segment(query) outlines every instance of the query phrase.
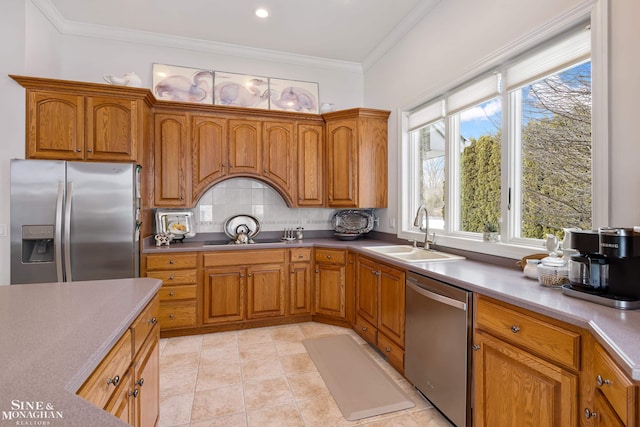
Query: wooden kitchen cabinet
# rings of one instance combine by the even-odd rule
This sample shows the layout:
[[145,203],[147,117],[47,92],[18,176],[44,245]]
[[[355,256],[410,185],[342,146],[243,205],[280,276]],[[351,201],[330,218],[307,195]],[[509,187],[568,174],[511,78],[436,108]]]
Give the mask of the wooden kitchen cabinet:
[[346,250],[318,248],[315,251],[315,306],[314,313],[320,315],[339,320],[346,320],[346,308],[345,304],[346,294],[345,284],[346,284]]
[[25,157],[29,159],[43,159],[89,161],[129,162],[142,161],[142,145],[148,133],[145,124],[150,108],[150,99],[148,90],[128,87],[19,76],[10,76],[26,89],[26,150]]
[[324,203],[324,129],[322,125],[308,124],[298,124],[297,133],[297,200],[296,205],[300,207],[322,207]]
[[211,185],[211,184],[220,180],[227,175],[228,171],[227,146],[228,119],[211,115],[197,115],[191,116],[190,128],[191,134],[192,156],[192,201],[198,200],[201,196]]
[[529,425],[556,427],[575,426],[579,424],[578,392],[582,355],[581,351],[582,331],[576,328],[543,316],[481,296],[476,295],[474,319],[474,427],[495,427],[519,425],[525,420]]
[[154,114],[154,121],[154,202],[155,206],[178,207],[190,207],[191,177],[190,145],[188,141],[188,123],[186,114],[177,112],[169,114]]
[[358,256],[356,263],[356,293],[355,297],[356,311],[356,318],[355,331],[367,341],[376,346],[387,356],[389,362],[400,372],[404,372],[405,301],[405,271],[401,270],[363,256]]
[[260,175],[262,171],[262,127],[260,122],[255,120],[241,119],[233,119],[229,121],[228,151],[229,159],[229,175]]
[[163,283],[158,293],[160,305],[158,318],[161,330],[175,329],[193,327],[198,324],[197,320],[198,270],[198,253],[173,253],[168,254],[151,254],[143,255],[141,266],[141,275],[160,279]]
[[350,208],[387,208],[387,131],[388,111],[365,109],[352,109],[330,113],[323,115],[326,122],[326,186],[327,202],[329,207]]
[[214,324],[236,322],[265,318],[282,317],[286,314],[286,293],[288,281],[285,272],[285,250],[270,250],[222,251],[212,253],[205,253],[203,264],[205,268],[204,299],[204,324]]
[[592,375],[588,376],[588,381],[592,381],[594,389],[594,405],[590,414],[585,410],[585,416],[589,414],[589,418],[593,418],[595,426],[637,426],[639,421],[638,416],[638,386],[618,367],[616,363],[600,344],[595,344],[592,350],[593,366]]
[[109,412],[126,423],[136,427],[152,427],[158,424],[159,412],[159,374],[159,329],[157,322],[159,304],[157,295],[135,320],[77,392],[80,397]]
[[313,280],[311,258],[312,248],[295,248],[289,250],[289,260],[290,278],[289,283],[290,295],[289,314],[312,314],[312,298]]
[[[296,145],[294,135],[294,125],[290,122],[277,122],[269,121],[263,123],[263,140],[262,144],[263,150],[263,168],[262,172],[263,176],[279,188],[284,195],[289,196],[293,194],[295,178]],[[289,202],[293,205],[293,199]]]

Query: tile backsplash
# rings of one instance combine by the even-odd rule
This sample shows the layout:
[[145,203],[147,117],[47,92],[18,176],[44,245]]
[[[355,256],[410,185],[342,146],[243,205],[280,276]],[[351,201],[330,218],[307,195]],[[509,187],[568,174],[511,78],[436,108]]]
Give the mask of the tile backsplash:
[[289,208],[280,195],[271,187],[260,181],[247,178],[234,178],[222,182],[214,186],[203,195],[194,210],[196,221],[196,231],[201,233],[216,232],[223,232],[223,226],[226,219],[234,215],[242,214],[254,216],[260,223],[262,231],[280,231],[286,228],[293,228],[301,226],[308,230],[333,230],[332,221],[335,209],[315,208]]

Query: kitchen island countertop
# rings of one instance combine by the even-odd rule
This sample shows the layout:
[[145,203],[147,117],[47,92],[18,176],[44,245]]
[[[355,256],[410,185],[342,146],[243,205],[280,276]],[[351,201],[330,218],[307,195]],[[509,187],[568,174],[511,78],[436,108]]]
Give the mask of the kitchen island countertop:
[[[405,269],[484,295],[572,324],[590,331],[599,343],[603,345],[631,378],[640,382],[640,310],[619,310],[563,295],[560,290],[540,286],[537,281],[525,278],[521,270],[469,259],[459,260],[419,262],[405,262],[367,250],[366,246],[389,245],[389,241],[378,240],[367,238],[350,241],[343,241],[332,238],[321,238],[282,243],[269,243],[246,245],[219,245],[203,247],[203,241],[180,243],[165,247],[146,246],[142,253],[160,253],[229,250],[264,249],[299,247],[327,247],[348,249]],[[439,248],[446,252],[448,248]]]
[[89,419],[92,425],[108,426],[126,425],[101,409],[77,396],[76,392],[157,292],[161,284],[161,280],[145,278],[94,281],[0,286],[0,335],[2,339],[0,352],[0,425],[86,426]]

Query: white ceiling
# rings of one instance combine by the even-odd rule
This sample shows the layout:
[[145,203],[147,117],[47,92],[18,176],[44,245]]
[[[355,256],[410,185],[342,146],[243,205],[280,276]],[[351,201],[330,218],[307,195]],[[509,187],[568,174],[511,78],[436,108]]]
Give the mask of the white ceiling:
[[[398,40],[440,0],[179,0],[32,0],[62,32],[72,33],[95,32],[97,28],[101,34],[124,32],[131,37],[149,38],[153,33],[185,39],[200,43],[237,46],[360,64],[384,53],[386,49]],[[258,7],[266,7],[272,14],[265,21],[255,17],[253,11]]]

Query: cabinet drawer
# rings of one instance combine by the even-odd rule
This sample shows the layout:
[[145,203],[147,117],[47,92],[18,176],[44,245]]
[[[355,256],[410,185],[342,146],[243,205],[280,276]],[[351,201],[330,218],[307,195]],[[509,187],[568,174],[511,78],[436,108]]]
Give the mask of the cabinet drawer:
[[261,264],[276,263],[285,263],[285,250],[276,249],[274,250],[241,250],[227,251],[211,252],[203,254],[204,266],[209,267],[239,265]]
[[197,253],[171,253],[173,254],[152,255],[148,255],[146,259],[147,264],[146,267],[147,270],[171,270],[176,269],[197,268]]
[[163,281],[163,285],[192,284],[197,282],[197,270],[177,270],[173,271],[147,271],[147,277],[151,277],[159,279]]
[[382,353],[386,356],[388,363],[401,373],[404,373],[404,349],[396,344],[382,333],[378,332],[378,341],[377,346]]
[[133,355],[137,354],[153,327],[156,325],[159,313],[159,299],[156,295],[134,322],[132,323],[131,330],[133,338]]
[[119,340],[86,381],[77,392],[79,396],[99,407],[104,408],[120,382],[124,378],[132,359],[132,338],[130,330],[128,328],[125,333]]
[[197,285],[193,285],[171,286],[164,286],[159,290],[159,294],[161,302],[180,300],[195,299],[197,294]]
[[377,329],[367,321],[358,315],[356,318],[355,331],[366,341],[372,344],[377,344]]
[[307,262],[311,261],[311,248],[294,248],[289,250],[290,262]]
[[634,416],[632,411],[635,403],[636,396],[636,391],[633,383],[620,369],[600,345],[596,345],[594,349],[594,376],[592,380],[595,382],[595,386],[600,389],[625,425],[632,425]]
[[577,370],[580,366],[580,334],[555,325],[494,303],[480,297],[476,308],[477,318],[477,327],[499,337],[503,338],[513,344],[521,346],[549,359]]
[[196,301],[179,301],[167,303],[162,302],[160,306],[160,311],[159,320],[161,329],[166,329],[183,327],[194,326],[197,324],[196,315],[197,311],[196,306]]
[[336,264],[340,264],[344,265],[346,262],[346,253],[344,250],[322,249],[315,249],[315,260],[316,262]]

